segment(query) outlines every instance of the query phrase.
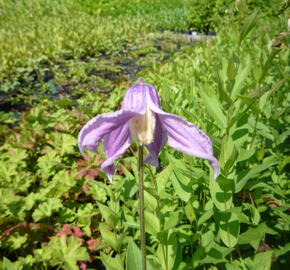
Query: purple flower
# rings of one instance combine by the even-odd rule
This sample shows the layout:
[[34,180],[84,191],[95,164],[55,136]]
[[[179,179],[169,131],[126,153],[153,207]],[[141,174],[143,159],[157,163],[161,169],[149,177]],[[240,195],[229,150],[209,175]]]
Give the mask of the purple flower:
[[210,164],[213,167],[215,179],[218,175],[219,167],[217,159],[213,155],[212,143],[208,136],[201,131],[193,124],[173,114],[167,113],[161,110],[159,98],[156,90],[153,86],[140,83],[128,89],[124,98],[121,110],[111,113],[101,114],[90,120],[81,130],[78,137],[79,150],[83,153],[85,149],[95,152],[101,139],[107,160],[102,163],[102,169],[111,181],[114,174],[114,161],[122,155],[131,144],[131,140],[135,140],[141,145],[145,145],[149,152],[148,156],[143,160],[147,163],[157,167],[159,165],[158,154],[168,140],[168,145],[181,152],[201,158],[209,160]]

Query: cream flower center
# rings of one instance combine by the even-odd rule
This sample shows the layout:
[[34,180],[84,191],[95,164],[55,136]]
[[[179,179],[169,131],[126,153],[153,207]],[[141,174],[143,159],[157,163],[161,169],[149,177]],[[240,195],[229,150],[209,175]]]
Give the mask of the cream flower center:
[[154,133],[156,124],[156,120],[155,113],[150,110],[151,109],[147,108],[145,114],[136,116],[131,119],[129,124],[132,137],[135,140],[141,145],[147,145],[153,142],[154,137]]

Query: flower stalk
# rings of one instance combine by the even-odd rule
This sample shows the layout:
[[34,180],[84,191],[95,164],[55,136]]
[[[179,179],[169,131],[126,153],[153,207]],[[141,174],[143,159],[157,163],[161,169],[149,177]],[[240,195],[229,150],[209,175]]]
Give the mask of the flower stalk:
[[142,270],[146,270],[146,250],[145,231],[145,227],[144,206],[144,166],[143,155],[144,149],[143,145],[139,145],[138,150],[138,167],[139,187],[139,207],[140,227],[141,248],[141,252]]

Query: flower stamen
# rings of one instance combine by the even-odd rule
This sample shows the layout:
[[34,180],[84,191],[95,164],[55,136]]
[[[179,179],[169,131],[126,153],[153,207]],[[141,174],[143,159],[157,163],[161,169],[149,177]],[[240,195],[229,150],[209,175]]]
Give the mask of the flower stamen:
[[153,142],[156,123],[156,117],[154,112],[153,112],[148,108],[147,107],[145,114],[136,116],[131,119],[129,124],[132,138],[137,141],[140,145],[147,145]]

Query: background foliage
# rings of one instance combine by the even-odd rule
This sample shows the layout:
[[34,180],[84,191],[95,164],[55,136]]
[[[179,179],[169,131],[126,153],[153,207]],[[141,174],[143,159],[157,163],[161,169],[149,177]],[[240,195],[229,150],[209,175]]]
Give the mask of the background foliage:
[[[105,158],[100,145],[97,155],[88,153],[82,157],[76,147],[78,130],[94,115],[118,109],[124,93],[137,77],[142,77],[158,89],[164,110],[177,114],[196,124],[212,138],[215,154],[220,161],[221,173],[217,181],[213,180],[212,171],[205,161],[179,153],[167,147],[160,154],[162,170],[158,171],[150,165],[146,167],[145,213],[148,269],[259,269],[286,269],[289,264],[289,133],[289,38],[287,31],[287,1],[275,1],[275,6],[264,1],[175,1],[57,1],[31,0],[27,1],[0,1],[0,54],[1,64],[0,121],[0,229],[0,268],[5,270],[22,269],[137,269],[140,264],[138,208],[136,174],[136,145],[132,146],[123,158],[119,160],[113,184],[109,184],[99,167]],[[193,42],[188,30],[217,31],[217,36]]]

